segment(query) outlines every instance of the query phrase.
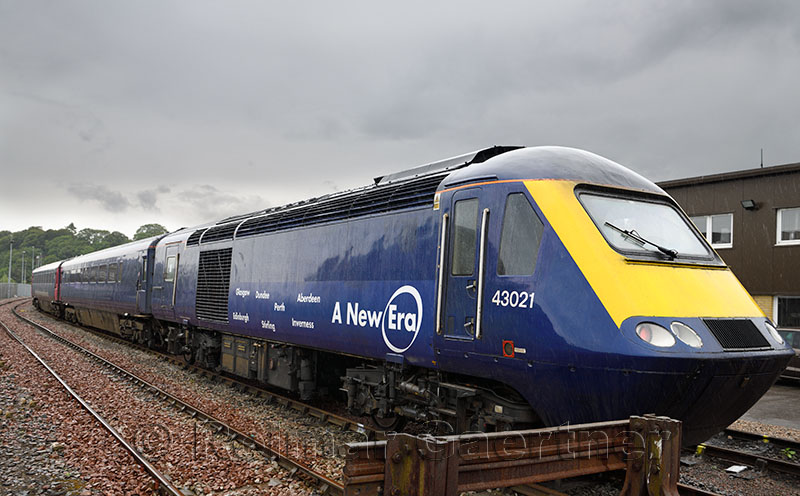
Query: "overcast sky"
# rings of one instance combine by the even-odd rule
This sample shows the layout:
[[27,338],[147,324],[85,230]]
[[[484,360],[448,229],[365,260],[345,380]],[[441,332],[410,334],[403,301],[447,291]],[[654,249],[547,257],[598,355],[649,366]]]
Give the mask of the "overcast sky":
[[140,224],[158,222],[172,229],[369,183],[376,176],[495,144],[562,145],[586,149],[620,162],[654,181],[756,167],[763,146],[766,165],[800,162],[800,1],[631,1],[271,2],[0,0],[0,229],[59,228],[68,224],[133,233]]

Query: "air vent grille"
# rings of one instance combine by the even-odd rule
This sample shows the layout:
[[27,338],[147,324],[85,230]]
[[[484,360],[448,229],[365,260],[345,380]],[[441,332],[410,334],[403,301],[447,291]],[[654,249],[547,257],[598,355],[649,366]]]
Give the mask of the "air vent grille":
[[214,226],[210,228],[203,234],[202,239],[203,244],[211,242],[227,240],[233,239],[234,233],[238,224],[236,221],[231,223]]
[[724,349],[728,351],[735,350],[763,348],[770,348],[770,344],[752,321],[748,319],[703,319],[706,325]]
[[205,231],[207,229],[198,229],[191,234],[187,240],[186,245],[189,246],[199,245],[200,238]]
[[230,284],[232,249],[228,249],[204,251],[200,253],[196,294],[196,310],[198,319],[224,323],[228,323],[228,296]]
[[[237,238],[250,236],[319,223],[352,218],[372,214],[428,205],[432,205],[436,189],[447,174],[440,174],[409,181],[396,185],[378,186],[300,206],[249,219],[242,223],[236,235]],[[207,234],[202,240],[206,243]]]

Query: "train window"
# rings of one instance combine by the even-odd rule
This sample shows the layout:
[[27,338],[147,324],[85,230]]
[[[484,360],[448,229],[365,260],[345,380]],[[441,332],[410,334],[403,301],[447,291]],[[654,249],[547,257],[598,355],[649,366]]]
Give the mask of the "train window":
[[524,194],[520,193],[512,193],[507,198],[503,222],[497,269],[498,275],[533,275],[543,232],[543,224],[534,211]]
[[675,207],[665,201],[656,201],[623,196],[614,196],[590,193],[580,193],[580,199],[588,213],[609,244],[616,250],[622,253],[656,256],[662,259],[669,256],[667,252],[673,253],[673,256],[709,259],[712,255],[706,244],[697,236]]
[[147,256],[143,256],[142,258],[141,279],[142,283],[146,282],[147,280]]
[[116,282],[117,278],[117,265],[118,264],[114,263],[108,265],[108,283],[112,283]]
[[118,265],[116,280],[117,283],[121,282],[122,277],[122,273],[123,265],[121,261]]
[[167,257],[165,266],[164,281],[167,282],[174,281],[176,264],[176,257],[174,256]]
[[97,277],[97,269],[96,265],[91,267],[90,266],[88,270],[89,274],[89,282],[92,283],[96,283]]
[[454,232],[452,266],[452,275],[457,276],[471,275],[474,271],[477,234],[478,210],[478,198],[456,201],[454,208]]
[[99,266],[98,270],[97,281],[99,283],[105,283],[107,279],[107,266],[104,264]]

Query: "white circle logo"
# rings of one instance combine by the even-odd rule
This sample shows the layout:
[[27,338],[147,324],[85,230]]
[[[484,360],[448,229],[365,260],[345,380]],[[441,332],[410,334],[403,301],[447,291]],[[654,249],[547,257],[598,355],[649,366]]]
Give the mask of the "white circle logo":
[[[413,344],[416,339],[422,323],[423,308],[420,294],[417,289],[409,285],[405,285],[396,290],[388,302],[384,310],[381,325],[382,334],[385,343],[394,353],[402,353],[408,350]],[[403,294],[407,294],[414,298],[416,305],[416,313],[411,313],[397,312],[397,306],[392,304],[394,300]],[[400,331],[413,332],[413,336],[409,344],[403,348],[393,344],[387,335],[387,327],[392,331]]]

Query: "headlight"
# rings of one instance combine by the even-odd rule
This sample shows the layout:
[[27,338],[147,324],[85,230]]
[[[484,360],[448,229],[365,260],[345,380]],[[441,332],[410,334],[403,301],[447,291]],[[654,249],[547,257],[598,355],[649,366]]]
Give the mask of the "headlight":
[[767,329],[771,335],[778,343],[782,345],[784,344],[784,340],[780,334],[777,330],[770,322],[766,322],[765,325]]
[[672,333],[671,333],[666,329],[653,323],[641,323],[636,328],[637,335],[644,341],[654,346],[661,347],[670,347],[674,345],[676,341]]
[[689,346],[696,348],[701,348],[703,344],[702,340],[692,328],[681,322],[673,322],[670,327],[672,331],[678,339]]

